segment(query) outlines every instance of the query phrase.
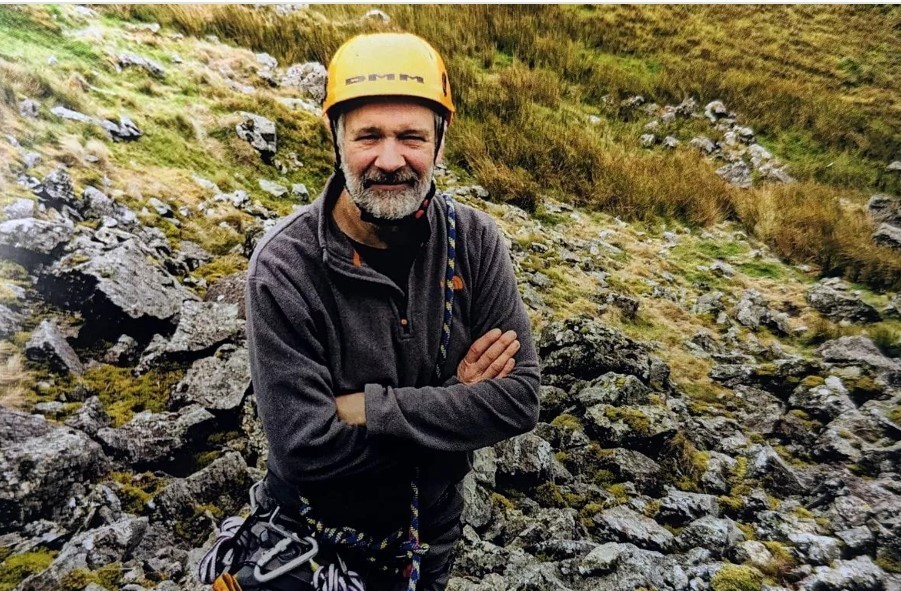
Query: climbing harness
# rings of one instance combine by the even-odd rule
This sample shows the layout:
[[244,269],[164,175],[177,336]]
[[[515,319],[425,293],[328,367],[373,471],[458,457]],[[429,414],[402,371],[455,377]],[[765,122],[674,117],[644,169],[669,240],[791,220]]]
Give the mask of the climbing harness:
[[[258,490],[263,482],[257,482],[250,489],[251,514],[245,519],[236,516],[228,517],[221,523],[216,541],[199,563],[198,572],[200,582],[213,585],[213,591],[248,591],[252,590],[295,591],[310,589],[317,591],[366,591],[363,579],[358,573],[350,569],[336,551],[334,562],[319,565],[315,559],[322,548],[345,549],[364,556],[366,561],[383,572],[390,572],[393,568],[383,563],[392,550],[397,552],[393,558],[407,561],[404,574],[409,577],[407,591],[415,591],[420,578],[422,557],[428,552],[429,546],[420,542],[419,521],[419,470],[417,466],[411,484],[410,523],[408,527],[398,529],[381,539],[349,527],[329,527],[315,517],[309,501],[304,496],[298,496],[300,521],[282,515],[279,505],[267,512],[258,501]],[[435,379],[440,383],[447,358],[453,315],[456,250],[456,215],[455,200],[445,193],[447,208],[447,264],[444,283],[445,293],[441,339],[435,369]],[[311,535],[301,536],[292,532],[308,530]]]

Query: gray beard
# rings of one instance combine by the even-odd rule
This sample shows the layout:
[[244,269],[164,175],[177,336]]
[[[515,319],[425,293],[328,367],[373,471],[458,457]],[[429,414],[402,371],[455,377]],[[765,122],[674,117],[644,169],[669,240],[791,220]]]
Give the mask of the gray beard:
[[346,189],[352,200],[359,208],[376,218],[387,220],[400,220],[414,213],[420,206],[431,186],[432,180],[432,170],[417,179],[415,183],[401,191],[385,191],[364,187],[365,175],[353,176],[347,168],[346,163],[342,162],[341,168],[344,174]]

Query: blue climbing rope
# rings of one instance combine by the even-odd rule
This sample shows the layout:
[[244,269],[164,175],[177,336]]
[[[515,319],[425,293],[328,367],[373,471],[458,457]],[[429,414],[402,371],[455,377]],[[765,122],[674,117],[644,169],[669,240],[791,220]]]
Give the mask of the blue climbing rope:
[[[408,591],[415,591],[421,575],[421,560],[430,547],[420,542],[419,519],[419,494],[417,482],[419,478],[418,466],[411,482],[411,503],[410,510],[411,518],[409,528],[401,528],[381,539],[376,539],[369,535],[349,527],[327,527],[312,515],[312,509],[307,499],[300,497],[300,514],[307,524],[316,534],[318,539],[329,542],[336,547],[340,546],[361,551],[372,564],[378,561],[377,555],[399,544],[399,548],[411,562]],[[444,283],[445,295],[442,332],[435,372],[436,380],[440,383],[448,353],[453,315],[454,291],[454,280],[456,273],[456,213],[455,202],[450,195],[445,194],[447,209],[447,264]],[[389,568],[383,565],[382,570]]]

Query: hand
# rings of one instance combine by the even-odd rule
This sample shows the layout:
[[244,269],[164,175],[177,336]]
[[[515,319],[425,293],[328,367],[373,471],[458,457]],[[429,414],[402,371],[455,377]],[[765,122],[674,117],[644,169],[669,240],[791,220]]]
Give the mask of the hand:
[[359,392],[336,397],[337,415],[339,420],[352,425],[366,425],[365,404],[365,397],[364,392]]
[[511,372],[515,364],[514,356],[521,347],[514,330],[502,333],[500,329],[495,328],[488,332],[473,343],[467,354],[458,366],[457,377],[463,383],[469,385],[488,379],[505,377]]

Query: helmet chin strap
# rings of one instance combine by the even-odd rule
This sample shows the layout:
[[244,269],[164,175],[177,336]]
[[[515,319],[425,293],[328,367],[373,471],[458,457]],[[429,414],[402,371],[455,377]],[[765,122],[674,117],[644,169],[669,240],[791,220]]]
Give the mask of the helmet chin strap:
[[[360,209],[362,221],[374,224],[383,227],[393,226],[397,227],[414,223],[423,217],[436,191],[434,180],[418,209],[406,217],[395,219],[379,218],[367,211]],[[341,165],[341,156],[337,140],[337,117],[330,117],[329,121],[335,155],[334,173],[344,181],[344,188],[347,190],[345,177]],[[442,143],[447,119],[445,115],[441,115],[440,120],[436,121],[436,149],[433,163],[436,164]]]

